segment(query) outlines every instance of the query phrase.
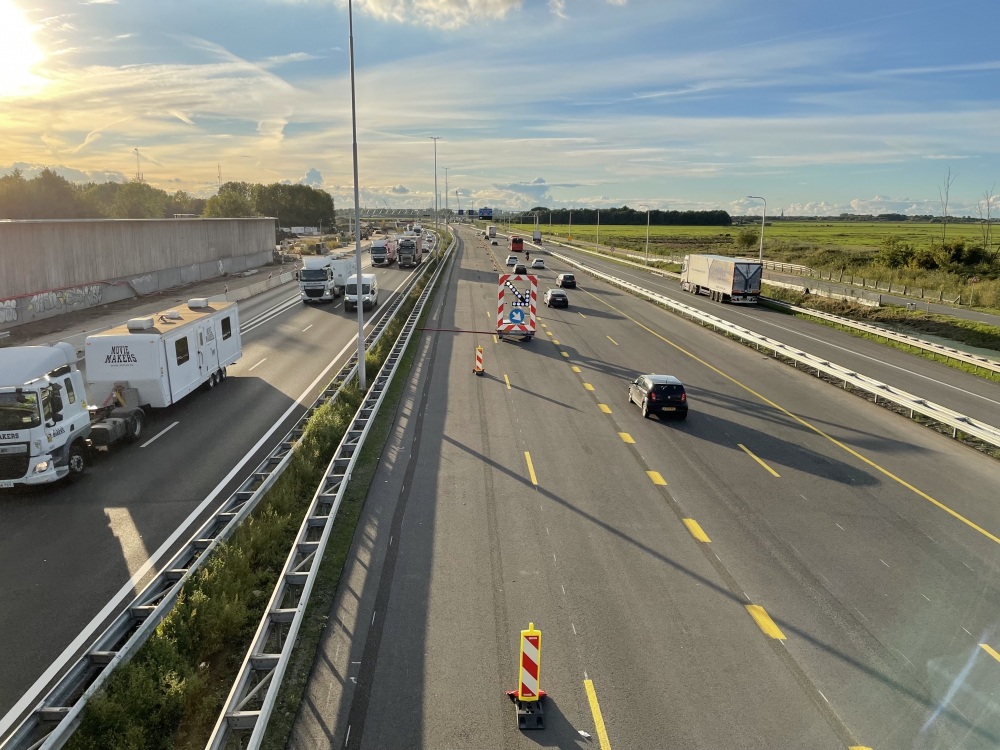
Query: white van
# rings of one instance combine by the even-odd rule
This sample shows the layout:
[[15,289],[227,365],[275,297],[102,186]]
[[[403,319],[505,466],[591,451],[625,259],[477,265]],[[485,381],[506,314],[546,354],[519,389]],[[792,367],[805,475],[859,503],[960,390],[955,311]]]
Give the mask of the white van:
[[[364,309],[369,309],[377,307],[379,293],[376,276],[373,274],[362,274],[361,303]],[[345,300],[345,310],[348,311],[356,310],[358,302],[357,275],[353,275],[348,278],[346,287]]]

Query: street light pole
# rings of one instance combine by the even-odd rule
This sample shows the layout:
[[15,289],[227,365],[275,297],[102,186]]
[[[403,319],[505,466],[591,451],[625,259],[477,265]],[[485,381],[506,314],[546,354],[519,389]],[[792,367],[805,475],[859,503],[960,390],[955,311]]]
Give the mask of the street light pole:
[[449,213],[448,190],[448,184],[449,186],[448,177],[448,173],[450,168],[445,167],[446,177],[446,189],[445,193],[446,207],[445,221],[447,229],[448,223]]
[[762,216],[761,231],[759,254],[759,262],[762,262],[762,257],[764,238],[764,233],[766,213],[766,201],[763,197],[755,196],[747,196],[748,199],[755,199],[763,201],[764,205]]
[[650,222],[649,205],[642,205],[639,209],[645,209],[647,214],[647,229],[646,238],[645,261],[645,265],[649,266],[648,265],[649,261],[649,234]]
[[355,76],[352,0],[348,0],[349,4],[349,40],[352,108],[352,119],[355,222],[356,290],[358,333],[358,371],[359,387],[362,392],[367,391],[363,304],[362,254],[361,249],[359,183],[356,111]]
[[437,141],[442,137],[429,137],[434,143],[434,203],[435,225],[435,233],[438,234],[438,250],[440,250],[439,221],[438,208],[438,194],[437,171],[437,162],[436,149]]

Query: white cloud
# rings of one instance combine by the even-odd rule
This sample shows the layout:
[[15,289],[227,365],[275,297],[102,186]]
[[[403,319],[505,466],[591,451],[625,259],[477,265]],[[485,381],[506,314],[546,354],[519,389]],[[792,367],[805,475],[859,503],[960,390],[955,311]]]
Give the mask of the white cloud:
[[361,0],[355,3],[356,7],[378,18],[404,23],[409,22],[450,29],[461,27],[473,22],[503,19],[509,11],[520,8],[525,0]]
[[323,177],[319,170],[315,168],[310,168],[305,174],[298,182],[298,183],[318,188],[324,185]]
[[401,184],[389,188],[389,192],[398,195],[407,194],[411,192],[409,189]]

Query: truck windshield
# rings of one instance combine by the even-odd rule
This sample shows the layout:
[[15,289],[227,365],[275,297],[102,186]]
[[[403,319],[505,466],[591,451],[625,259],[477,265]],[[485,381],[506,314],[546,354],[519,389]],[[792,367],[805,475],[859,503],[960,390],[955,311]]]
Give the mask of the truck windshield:
[[327,269],[303,269],[300,273],[300,279],[304,281],[323,281],[327,280]]
[[37,427],[41,424],[37,394],[33,392],[23,392],[19,394],[11,392],[0,393],[0,430],[19,430]]

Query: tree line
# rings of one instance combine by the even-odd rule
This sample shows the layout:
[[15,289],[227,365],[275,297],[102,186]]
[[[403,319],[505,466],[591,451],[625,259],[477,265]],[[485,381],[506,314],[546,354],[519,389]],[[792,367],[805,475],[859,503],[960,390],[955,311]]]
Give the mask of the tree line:
[[171,218],[185,214],[209,218],[235,218],[259,216],[277,217],[280,226],[306,226],[331,225],[334,213],[334,200],[327,192],[304,185],[275,184],[267,185],[238,182],[223,183],[217,194],[206,199],[193,196],[182,190],[170,193],[141,181],[74,184],[46,167],[35,178],[27,179],[19,169],[0,177],[0,219],[77,219],[94,218],[127,219]]
[[[650,224],[657,226],[671,225],[688,226],[730,226],[732,222],[731,216],[725,210],[689,211],[661,210],[649,210],[648,219]],[[538,213],[539,221],[544,223],[548,222],[551,213],[551,224],[568,224],[572,213],[573,222],[582,225],[594,225],[598,223],[598,209],[569,209],[538,206],[529,211]],[[646,225],[648,212],[624,206],[617,208],[599,208],[601,225]]]

